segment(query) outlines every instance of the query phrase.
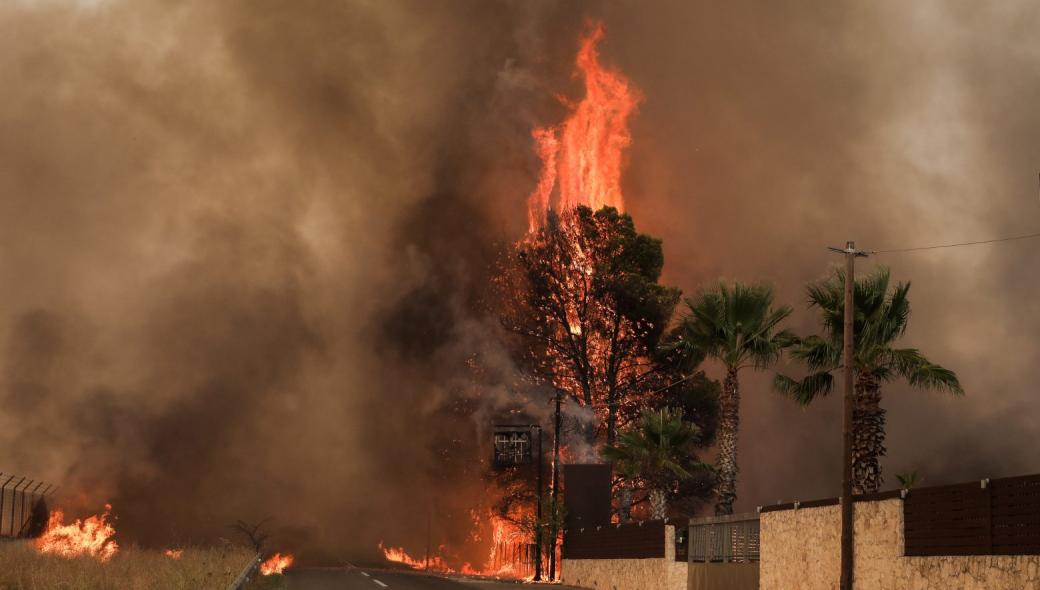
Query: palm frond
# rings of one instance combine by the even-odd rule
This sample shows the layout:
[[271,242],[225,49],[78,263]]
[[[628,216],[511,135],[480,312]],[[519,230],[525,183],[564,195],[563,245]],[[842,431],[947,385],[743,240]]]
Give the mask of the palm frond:
[[815,372],[834,370],[840,366],[843,351],[841,344],[830,340],[826,340],[816,335],[811,335],[798,341],[797,345],[791,348],[790,353],[792,358],[805,362],[809,370]]
[[790,332],[777,332],[777,328],[794,311],[788,306],[773,307],[774,296],[772,288],[765,284],[721,283],[700,292],[696,297],[686,300],[687,313],[680,322],[680,332],[688,347],[695,349],[705,357],[717,358],[729,367],[738,367],[746,363],[759,367],[763,367],[775,361],[783,349],[793,344],[796,338]]
[[916,349],[910,348],[903,349],[889,349],[886,359],[894,372],[906,379],[913,387],[943,391],[958,395],[964,395],[964,391],[956,374],[951,370],[930,361]]
[[778,391],[804,406],[809,404],[816,399],[827,395],[831,392],[833,385],[833,375],[828,372],[819,372],[808,375],[800,381],[778,373],[774,379],[774,386]]

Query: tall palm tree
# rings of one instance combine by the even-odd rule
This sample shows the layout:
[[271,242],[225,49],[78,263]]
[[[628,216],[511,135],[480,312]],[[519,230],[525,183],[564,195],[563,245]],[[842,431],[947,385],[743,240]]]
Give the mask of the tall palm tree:
[[700,292],[695,298],[686,300],[687,313],[681,320],[667,346],[687,369],[694,367],[708,357],[722,361],[726,371],[720,402],[717,435],[719,452],[716,464],[717,477],[716,490],[717,501],[715,511],[718,516],[732,514],[736,491],[740,399],[739,372],[745,368],[762,369],[774,363],[785,348],[795,341],[794,335],[786,330],[780,330],[779,325],[793,312],[789,306],[774,307],[774,294],[770,285],[720,284]]
[[667,515],[667,487],[675,478],[686,479],[692,476],[688,469],[692,447],[700,437],[700,429],[692,423],[684,420],[681,409],[663,408],[657,411],[643,410],[640,422],[634,428],[620,433],[614,445],[608,445],[602,451],[603,457],[614,464],[626,478],[622,486],[620,513],[622,522],[627,521],[631,509],[633,480],[638,476],[646,480],[650,488],[649,497],[653,519],[664,519]]
[[[854,325],[855,398],[853,428],[853,489],[860,493],[877,492],[882,482],[880,459],[885,453],[885,411],[881,406],[881,384],[897,379],[903,379],[915,388],[944,391],[963,396],[963,390],[954,372],[931,361],[915,348],[894,348],[894,344],[906,331],[910,315],[908,295],[910,283],[899,283],[890,289],[890,270],[880,266],[871,275],[856,281],[854,288]],[[820,310],[825,335],[802,338],[790,353],[806,364],[809,374],[799,381],[778,373],[775,379],[776,388],[804,406],[831,392],[834,381],[832,372],[842,367],[845,274],[838,269],[829,279],[808,286],[809,305]]]

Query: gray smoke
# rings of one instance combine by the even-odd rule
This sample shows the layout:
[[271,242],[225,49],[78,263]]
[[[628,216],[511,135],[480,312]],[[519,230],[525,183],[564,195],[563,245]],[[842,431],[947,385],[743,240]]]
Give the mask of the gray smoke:
[[[825,248],[855,238],[861,247],[882,249],[1034,231],[1040,206],[1035,189],[1039,123],[1029,115],[1040,85],[1033,66],[1040,46],[1031,33],[1038,9],[1028,4],[890,3],[780,9],[755,3],[625,2],[541,4],[473,1],[422,2],[19,0],[0,8],[0,211],[0,441],[7,450],[0,467],[63,483],[70,503],[87,509],[112,500],[127,538],[154,545],[231,535],[225,524],[275,514],[283,543],[332,558],[371,552],[378,539],[401,544],[420,538],[427,511],[441,513],[444,542],[469,534],[459,523],[481,498],[486,423],[508,404],[512,366],[494,346],[496,325],[480,312],[496,255],[524,230],[525,199],[538,169],[528,131],[564,115],[555,94],[577,92],[570,66],[584,18],[604,18],[608,31],[603,58],[629,75],[646,96],[635,121],[626,195],[639,229],[665,239],[666,280],[690,293],[716,277],[775,282],[783,299],[799,306],[798,330],[815,329],[802,305],[804,282],[823,276],[835,261]],[[970,397],[959,401],[889,386],[889,473],[918,468],[929,483],[1029,472],[1038,361],[1030,343],[1039,326],[1030,242],[880,257],[897,278],[913,280],[914,319],[906,341],[959,372]],[[740,504],[835,494],[839,435],[836,399],[802,411],[770,392],[767,374],[746,378]],[[477,352],[488,372],[473,377],[470,359]]]

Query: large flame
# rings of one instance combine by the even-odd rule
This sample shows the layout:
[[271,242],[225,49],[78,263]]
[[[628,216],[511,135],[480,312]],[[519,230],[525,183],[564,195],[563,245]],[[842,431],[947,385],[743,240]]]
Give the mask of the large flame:
[[260,564],[260,573],[265,576],[277,574],[282,574],[286,568],[290,567],[294,561],[294,556],[290,554],[283,555],[279,553],[276,553]]
[[[528,206],[529,228],[532,235],[544,226],[550,209],[566,213],[583,204],[595,210],[609,205],[624,210],[621,180],[625,150],[631,142],[628,122],[639,101],[639,92],[629,80],[617,71],[606,68],[599,62],[598,45],[605,33],[602,23],[592,23],[581,38],[575,73],[583,78],[585,94],[581,100],[571,106],[569,116],[559,125],[535,128],[531,133],[542,165],[537,185],[529,197]],[[445,562],[459,563],[450,549],[442,546],[429,558],[410,555],[404,548],[378,545],[386,559],[416,569],[428,569],[441,572],[532,580],[534,567],[532,524],[534,520],[535,507],[514,505],[506,516],[490,510],[484,512],[472,511],[473,527],[469,537],[473,543],[489,543],[485,564],[478,567],[468,563],[451,567]],[[582,252],[574,252],[572,263],[583,269],[590,264]],[[581,336],[581,324],[575,319],[568,324],[572,335]],[[484,542],[480,533],[489,530],[491,536]],[[543,554],[543,563],[549,558]]]
[[536,188],[529,198],[529,231],[535,231],[544,223],[554,189],[558,186],[557,210],[563,212],[583,204],[595,210],[607,205],[624,210],[621,182],[624,151],[631,142],[627,121],[639,102],[639,91],[619,72],[605,68],[600,64],[597,46],[605,34],[602,23],[592,24],[582,39],[575,66],[584,80],[585,95],[561,126],[535,129],[533,133],[542,168]]
[[51,553],[66,557],[89,556],[105,562],[112,558],[118,551],[118,545],[113,539],[116,530],[107,520],[112,506],[106,505],[104,514],[91,516],[82,521],[78,519],[69,524],[64,524],[64,513],[58,509],[51,513],[46,530],[35,542],[36,548],[43,553]]

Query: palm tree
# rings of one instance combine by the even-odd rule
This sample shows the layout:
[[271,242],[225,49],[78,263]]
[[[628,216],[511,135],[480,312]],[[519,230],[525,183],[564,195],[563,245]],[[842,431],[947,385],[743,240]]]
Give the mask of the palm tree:
[[[885,411],[881,406],[881,384],[901,377],[915,388],[945,391],[958,396],[964,393],[955,373],[931,361],[915,348],[896,348],[892,345],[906,332],[910,313],[908,295],[910,283],[898,283],[890,290],[890,270],[880,266],[874,273],[857,281],[854,287],[855,395],[853,430],[853,489],[860,493],[877,492],[882,482],[880,459],[885,453]],[[838,270],[828,279],[808,286],[809,305],[820,310],[825,332],[823,336],[814,335],[800,340],[792,350],[791,356],[806,363],[810,374],[799,381],[781,374],[775,377],[776,388],[804,406],[830,392],[834,381],[832,372],[842,367],[845,272]]]
[[741,370],[748,367],[762,369],[775,362],[783,350],[795,341],[794,335],[786,330],[778,330],[779,325],[793,312],[789,306],[774,307],[774,293],[769,285],[719,284],[686,301],[688,312],[677,327],[667,347],[688,370],[708,357],[721,361],[725,367],[726,373],[719,405],[717,474],[715,511],[718,516],[732,514],[736,491],[740,396],[738,375]]
[[[687,468],[690,464],[691,449],[700,437],[700,429],[692,423],[684,420],[681,409],[663,408],[657,411],[643,410],[639,424],[634,428],[620,433],[615,444],[606,446],[602,451],[603,457],[614,464],[625,477],[621,493],[620,520],[626,522],[631,512],[633,479],[641,476],[649,483],[652,518],[661,519],[667,517],[667,487],[675,478],[686,479],[693,476]],[[695,466],[700,467],[699,461]]]

